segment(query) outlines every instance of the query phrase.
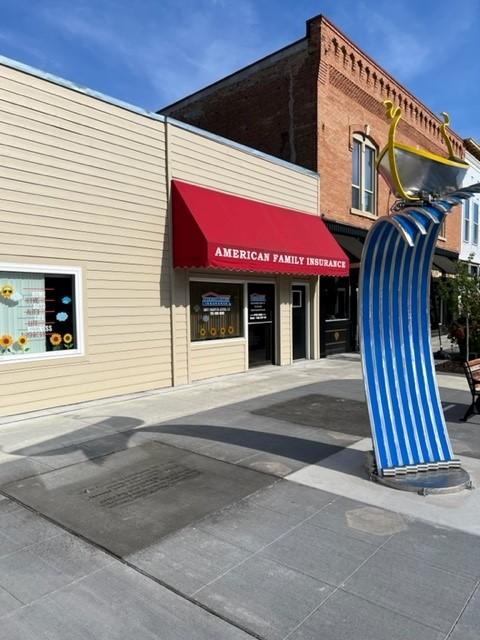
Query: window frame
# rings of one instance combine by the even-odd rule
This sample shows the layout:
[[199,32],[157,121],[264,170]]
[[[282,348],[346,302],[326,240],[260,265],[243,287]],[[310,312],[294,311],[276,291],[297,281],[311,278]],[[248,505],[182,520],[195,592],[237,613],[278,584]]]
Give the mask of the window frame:
[[471,204],[473,204],[473,208],[472,231],[472,244],[477,246],[479,242],[479,204],[475,201]]
[[440,224],[440,227],[438,237],[438,239],[444,241],[447,239],[446,236],[446,218],[445,216]]
[[[468,199],[464,201],[463,212],[463,242],[469,244],[471,241],[471,224],[470,207],[470,203]],[[467,233],[464,232],[467,231]]]
[[[378,149],[374,142],[367,136],[359,132],[353,133],[352,142],[351,187],[359,190],[359,207],[355,207],[353,203],[353,198],[351,192],[351,212],[373,218],[377,218],[378,185],[376,167]],[[365,160],[367,148],[373,152],[372,172],[372,190],[367,190],[366,185],[366,162]],[[353,164],[355,156],[355,145],[357,142],[360,146],[358,174],[359,176],[359,184],[354,184],[353,180],[354,168]],[[365,193],[371,193],[372,199],[372,212],[365,208]]]
[[81,267],[70,267],[55,265],[45,265],[25,263],[12,263],[0,262],[0,271],[15,272],[22,274],[66,275],[73,276],[74,281],[75,303],[75,320],[76,334],[75,338],[77,346],[74,348],[55,351],[47,351],[40,353],[30,353],[19,356],[14,354],[9,355],[5,354],[0,357],[0,363],[9,364],[19,364],[25,362],[30,363],[38,361],[48,361],[54,359],[59,359],[80,357],[85,355],[85,338],[83,276]]
[[[247,302],[247,281],[219,277],[215,278],[196,276],[191,276],[188,281],[188,326],[189,344],[197,346],[204,345],[212,345],[226,342],[243,341],[247,341],[247,332],[248,322],[247,311],[248,307]],[[230,337],[228,336],[194,340],[192,339],[191,330],[191,283],[196,283],[212,285],[218,284],[225,285],[236,285],[242,288],[242,305],[240,309],[240,314],[242,318],[242,335]]]

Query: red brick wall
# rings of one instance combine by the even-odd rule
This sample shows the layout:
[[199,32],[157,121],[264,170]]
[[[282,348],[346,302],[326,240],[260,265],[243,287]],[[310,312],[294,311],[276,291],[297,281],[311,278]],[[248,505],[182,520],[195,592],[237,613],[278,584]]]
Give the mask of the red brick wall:
[[[381,150],[386,143],[389,126],[385,113],[384,100],[389,99],[402,107],[404,114],[397,131],[400,141],[445,155],[447,151],[440,134],[440,120],[384,70],[360,50],[325,18],[321,16],[309,21],[307,39],[256,63],[163,111],[168,115],[292,162],[319,171],[321,212],[329,219],[363,228],[370,228],[372,219],[351,213],[351,142],[354,131],[364,132],[367,125],[370,138]],[[455,251],[460,249],[460,211],[458,207],[447,219],[446,241],[439,240],[439,246]],[[378,178],[377,215],[385,215],[394,200],[383,180]],[[463,155],[463,141],[452,132],[451,138],[457,155]]]
[[235,79],[228,78],[192,97],[188,98],[179,105],[162,111],[166,114],[183,121],[316,171],[316,138],[315,134],[316,112],[316,69],[318,65],[318,49],[308,52],[306,40],[302,46],[292,45],[292,53],[287,50],[272,59],[261,61],[238,73]]
[[[368,218],[351,213],[351,189],[352,167],[351,141],[353,132],[365,132],[365,126],[369,131],[369,137],[381,150],[387,142],[389,123],[386,117],[383,101],[389,99],[402,107],[403,117],[397,130],[399,140],[409,145],[421,147],[446,156],[447,151],[440,134],[441,121],[385,72],[359,50],[331,24],[322,17],[311,24],[311,31],[321,31],[321,57],[318,87],[318,168],[321,179],[321,209],[327,218],[362,228],[369,228],[373,222]],[[456,207],[454,212],[447,218],[446,241],[439,241],[438,246],[451,250],[458,251],[460,247],[460,208]],[[383,179],[378,177],[378,215],[385,215],[394,201]],[[456,155],[463,155],[463,144],[461,139],[452,133],[451,137]]]

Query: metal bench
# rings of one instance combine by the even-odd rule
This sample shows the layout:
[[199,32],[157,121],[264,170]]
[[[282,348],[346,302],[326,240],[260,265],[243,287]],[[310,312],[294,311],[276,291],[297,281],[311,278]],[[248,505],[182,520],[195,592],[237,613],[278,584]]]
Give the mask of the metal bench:
[[472,396],[472,402],[461,421],[467,421],[470,416],[474,414],[480,414],[480,358],[468,361],[464,361],[463,365],[465,374]]

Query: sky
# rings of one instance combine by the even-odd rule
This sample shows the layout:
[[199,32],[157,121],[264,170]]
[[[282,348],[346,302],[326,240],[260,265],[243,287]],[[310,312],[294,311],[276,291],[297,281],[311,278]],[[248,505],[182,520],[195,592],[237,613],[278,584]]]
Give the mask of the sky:
[[305,37],[305,20],[322,13],[362,49],[436,113],[447,111],[450,115],[452,128],[463,137],[480,138],[480,61],[478,42],[480,38],[480,0],[330,0],[88,0],[0,0],[0,55],[10,58],[145,109],[154,111],[219,79],[292,42]]

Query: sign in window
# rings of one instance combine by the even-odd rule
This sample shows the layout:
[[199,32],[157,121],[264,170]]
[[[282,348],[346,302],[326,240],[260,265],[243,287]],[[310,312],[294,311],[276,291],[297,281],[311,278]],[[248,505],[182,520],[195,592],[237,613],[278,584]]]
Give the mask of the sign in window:
[[239,284],[200,282],[190,282],[190,309],[191,341],[197,341],[214,340],[239,337],[243,335],[243,285]]
[[0,359],[24,358],[58,351],[77,352],[79,347],[75,273],[54,273],[0,270]]

